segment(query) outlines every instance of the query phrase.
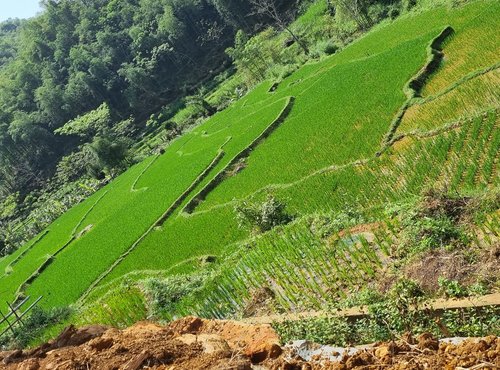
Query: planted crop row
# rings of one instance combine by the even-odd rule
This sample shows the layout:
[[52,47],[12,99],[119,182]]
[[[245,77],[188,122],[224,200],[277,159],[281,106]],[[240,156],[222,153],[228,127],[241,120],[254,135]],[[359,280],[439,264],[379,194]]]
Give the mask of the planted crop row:
[[436,99],[416,104],[410,107],[404,117],[400,129],[401,132],[408,132],[415,129],[428,130],[441,126],[457,118],[464,117],[472,117],[478,113],[487,109],[497,108],[500,103],[500,93],[498,87],[500,80],[500,69],[495,69],[473,79],[469,80],[452,90]]
[[[498,125],[498,114],[492,111],[488,116],[467,122],[459,129],[428,138],[409,138],[403,149],[387,153],[363,166],[350,167],[312,177],[294,186],[283,189],[275,188],[275,195],[283,199],[290,199],[289,204],[292,210],[300,210],[308,212],[318,209],[328,211],[350,206],[361,205],[365,208],[377,208],[389,202],[397,201],[420,194],[425,188],[447,185],[450,191],[499,186],[500,179],[492,174],[498,172],[499,158],[498,135],[495,129]],[[474,176],[467,178],[462,175],[467,168],[473,169]],[[476,137],[483,137],[484,146],[477,146]],[[471,133],[475,125],[477,133]]]
[[[265,143],[256,148],[249,158],[245,170],[233,177],[226,180],[210,193],[198,209],[205,210],[217,205],[226,203],[235,198],[241,198],[267,185],[289,183],[297,180],[327,166],[339,165],[373,156],[389,127],[392,117],[406,99],[403,88],[407,82],[423,65],[426,57],[425,48],[436,32],[430,34],[417,39],[408,41],[401,47],[350,63],[343,64],[322,72],[319,76],[275,93],[292,95],[297,97],[294,107],[288,118]],[[356,104],[354,100],[365,102],[361,105]],[[409,63],[400,63],[403,59]]]
[[[269,190],[288,203],[292,212],[304,214],[320,210],[335,211],[344,207],[361,205],[374,212],[387,202],[398,200],[420,193],[422,189],[443,178],[439,171],[450,152],[463,154],[452,145],[454,138],[445,133],[425,139],[407,138],[408,148],[403,151],[390,151],[377,158],[373,157],[394,113],[405,99],[402,89],[408,79],[420,69],[425,59],[425,47],[444,25],[449,24],[459,31],[468,21],[467,17],[475,17],[492,3],[467,5],[469,11],[440,9],[432,13],[401,20],[371,33],[339,54],[320,63],[307,65],[282,82],[273,94],[267,93],[268,85],[260,87],[261,99],[265,102],[288,95],[296,96],[296,102],[289,117],[266,142],[259,146],[247,160],[246,167],[241,173],[224,181],[200,204],[193,215],[168,220],[162,230],[153,233],[128,257],[114,270],[108,279],[113,279],[136,269],[167,269],[181,260],[209,254],[219,254],[222,248],[246,236],[246,232],[237,227],[233,210],[235,200],[253,197],[258,200]],[[376,87],[364,88],[355,84],[373,84],[380,75],[381,80]],[[365,103],[361,105],[346,101],[353,97]],[[352,82],[353,87],[344,85],[340,77]],[[379,43],[381,35],[390,40],[387,44]],[[388,80],[395,83],[389,90],[384,90]],[[393,66],[391,77],[383,75],[390,69],[387,65]],[[397,25],[400,33],[387,33]],[[451,172],[455,172],[456,161],[450,163]],[[372,96],[379,94],[384,101],[379,101]],[[414,65],[397,61],[415,61]],[[430,24],[437,28],[429,33]],[[488,186],[496,183],[492,177]],[[356,107],[355,111],[349,111],[349,107]],[[365,156],[367,160],[354,160]],[[399,90],[399,97],[392,94]],[[359,96],[366,91],[367,97]],[[366,54],[360,54],[364,47]],[[352,87],[356,94],[350,93]]]
[[[272,307],[267,308],[281,312],[298,312],[314,309],[322,309],[344,296],[352,288],[372,279],[382,264],[385,247],[379,248],[370,233],[365,233],[336,235],[327,240],[323,239],[310,230],[306,222],[299,222],[240,245],[239,251],[225,262],[216,277],[204,287],[203,291],[184,304],[179,314],[194,314],[206,317],[220,318],[239,312],[244,312],[248,304],[252,299],[252,294],[258,294],[265,287],[273,299]],[[379,231],[385,238],[389,234]]]
[[[424,87],[423,94],[426,96],[434,95],[459,80],[464,76],[476,70],[482,69],[498,62],[498,56],[500,52],[500,41],[497,36],[498,30],[498,17],[497,15],[500,10],[500,3],[491,1],[488,5],[483,7],[475,16],[471,17],[463,16],[471,9],[467,7],[460,11],[463,21],[453,26],[457,31],[454,37],[447,42],[444,49],[445,55],[445,62],[439,72],[432,76],[428,84]],[[474,4],[473,7],[479,8],[482,4]]]
[[[403,198],[444,177],[440,167],[447,167],[453,175],[471,139],[465,134],[463,148],[457,148],[452,132],[425,139],[409,138],[408,148],[374,156],[394,114],[406,99],[402,89],[406,83],[425,64],[425,47],[447,23],[459,32],[473,19],[491,7],[493,0],[473,3],[457,9],[440,8],[421,14],[414,14],[380,26],[341,52],[318,63],[307,65],[283,81],[274,93],[268,93],[269,83],[264,83],[228,109],[218,114],[171,144],[164,155],[149,159],[127,171],[106,188],[107,194],[92,210],[74,232],[88,231],[61,252],[57,257],[33,282],[27,293],[33,295],[45,295],[45,306],[65,305],[74,302],[140,238],[176,200],[181,199],[178,209],[187,203],[182,194],[199,192],[227,166],[230,160],[256,139],[284,107],[288,95],[297,98],[289,116],[270,137],[253,150],[242,172],[228,178],[215,189],[200,206],[201,212],[185,217],[173,212],[158,230],[153,230],[106,278],[103,283],[134,270],[143,269],[167,269],[178,265],[177,271],[193,268],[193,264],[179,264],[206,254],[218,255],[229,245],[248,237],[248,232],[237,227],[231,202],[235,199],[243,199],[271,185],[294,213],[303,214],[320,210],[337,210],[353,204],[375,209],[385,202]],[[0,297],[7,297],[71,236],[74,226],[102,193],[99,193],[50,226],[50,233],[26,253],[15,266],[14,273],[0,279]],[[490,172],[489,186],[498,182],[495,175],[498,162],[494,151],[497,140],[494,128],[487,132],[482,125],[479,134],[485,144],[484,152],[470,158],[478,166],[473,177],[485,180]],[[232,138],[224,147],[225,156],[193,187],[198,175],[207,168],[228,137]],[[313,276],[304,270],[297,272],[313,288],[322,273],[312,265]],[[283,305],[300,304],[291,291],[283,294]],[[462,176],[455,186],[463,187],[468,176]],[[270,265],[268,275],[274,273]]]

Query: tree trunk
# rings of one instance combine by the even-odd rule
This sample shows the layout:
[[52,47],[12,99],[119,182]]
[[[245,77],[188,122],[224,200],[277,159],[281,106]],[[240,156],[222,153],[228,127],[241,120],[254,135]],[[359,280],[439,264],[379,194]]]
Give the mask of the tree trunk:
[[306,55],[309,55],[309,50],[303,41],[298,38],[295,34],[289,27],[285,26],[282,27],[288,32],[298,45],[302,48]]

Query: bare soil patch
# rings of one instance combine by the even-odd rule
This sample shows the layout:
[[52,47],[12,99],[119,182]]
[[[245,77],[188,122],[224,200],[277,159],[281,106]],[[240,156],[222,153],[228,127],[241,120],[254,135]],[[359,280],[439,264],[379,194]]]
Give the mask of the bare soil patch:
[[142,322],[124,330],[100,326],[91,326],[79,329],[70,326],[56,339],[35,349],[0,353],[0,369],[14,369],[31,370],[44,369],[61,370],[106,369],[128,370],[147,369],[191,370],[202,369],[239,370],[256,369],[285,370],[381,369],[421,369],[500,368],[500,338],[492,336],[486,338],[466,341],[460,344],[442,343],[426,333],[415,339],[410,336],[395,342],[378,343],[354,353],[341,355],[339,361],[332,362],[327,359],[318,357],[306,362],[290,349],[280,347],[278,337],[269,325],[253,325],[230,321],[203,320],[196,318],[185,318],[165,326]]

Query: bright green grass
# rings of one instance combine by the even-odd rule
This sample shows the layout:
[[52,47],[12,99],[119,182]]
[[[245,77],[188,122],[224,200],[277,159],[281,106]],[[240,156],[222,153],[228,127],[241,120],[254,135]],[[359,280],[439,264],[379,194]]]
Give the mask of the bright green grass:
[[48,231],[47,229],[40,234],[35,237],[13,253],[9,255],[5,256],[0,259],[0,278],[4,277],[5,274],[12,270],[12,265],[27,253],[31,249],[36,246],[41,239],[45,236]]
[[445,59],[439,73],[434,74],[423,90],[423,96],[433,95],[437,93],[469,73],[479,69],[485,68],[499,62],[500,48],[500,39],[498,36],[498,14],[500,14],[500,2],[494,2],[472,19],[468,14],[466,19],[471,19],[462,24],[456,25],[455,27],[457,34],[448,41],[444,46]]
[[[12,301],[16,292],[22,283],[27,279],[51,256],[72,239],[72,235],[76,235],[86,227],[94,223],[90,217],[94,211],[98,210],[107,199],[103,196],[106,190],[104,189],[93,195],[84,202],[76,206],[63,215],[48,227],[48,233],[37,243],[30,249],[30,242],[12,257],[16,258],[19,253],[28,252],[20,259],[16,263],[12,268],[9,274],[0,278],[0,299],[3,301],[7,300]],[[134,167],[114,181],[114,186],[119,187],[130,177],[136,176],[136,172],[146,163]],[[72,250],[75,242],[66,247]],[[10,262],[14,259],[10,257],[6,262]]]
[[[475,190],[500,185],[500,179],[497,174],[500,157],[500,133],[498,129],[499,120],[496,113],[492,112],[486,118],[480,117],[472,121],[465,122],[461,128],[426,138],[407,138],[400,148],[396,147],[378,158],[374,158],[363,165],[349,165],[324,171],[292,183],[268,187],[279,199],[286,199],[290,212],[298,214],[306,214],[320,211],[329,212],[341,209],[362,207],[376,211],[387,204],[420,194],[426,187],[447,185],[451,190]],[[167,269],[182,256],[186,259],[220,250],[217,246],[226,245],[245,236],[245,232],[238,230],[231,204],[205,212],[200,212],[188,217],[179,217],[168,221],[163,230],[154,232],[127,258],[109,275],[107,281],[137,269]],[[251,196],[256,199],[262,199],[266,192],[258,191]],[[191,265],[187,264],[184,271],[181,267],[175,272],[190,272]],[[175,250],[168,249],[169,245],[175,245]],[[194,234],[191,230],[200,230]],[[464,173],[468,169],[469,175]]]
[[216,278],[205,288],[201,294],[195,295],[191,301],[185,303],[188,312],[203,317],[221,318],[242,310],[250,299],[252,293],[264,287],[270,288],[275,294],[276,302],[273,309],[283,312],[300,312],[313,309],[322,309],[344,296],[351,287],[357,286],[374,278],[377,269],[381,267],[384,254],[375,243],[369,243],[363,235],[347,235],[335,241],[325,240],[312,232],[307,222],[302,222],[263,236],[241,247],[237,254],[225,262]]
[[451,122],[461,117],[472,117],[485,110],[496,108],[500,106],[500,91],[499,87],[500,79],[500,69],[496,69],[487,73],[480,75],[457,86],[452,90],[432,100],[425,100],[410,107],[406,113],[397,132],[410,132],[414,130],[429,130]]
[[[336,163],[345,163],[355,159],[371,156],[378,148],[382,138],[387,130],[393,114],[405,100],[402,90],[405,83],[421,66],[426,59],[425,46],[436,33],[407,43],[400,48],[363,60],[338,66],[309,79],[308,94],[302,86],[295,85],[275,96],[289,95],[298,96],[290,117],[270,137],[253,152],[248,161],[248,168],[236,176],[227,179],[212,192],[199,210],[211,204],[211,198],[219,196],[219,203],[231,201],[235,196],[242,197],[270,183],[294,181],[317,169]],[[111,279],[134,269],[168,268],[182,256],[186,258],[220,251],[221,247],[242,237],[245,233],[237,228],[232,207],[224,207],[208,213],[197,214],[187,218],[183,216],[169,220],[162,230],[152,232],[141,245],[117,267],[107,279]],[[402,68],[390,69],[387,75],[381,72],[388,58],[398,59],[407,58],[414,63],[399,64]],[[343,92],[361,90],[357,98],[368,101],[365,106],[356,108],[352,104],[352,96]],[[256,89],[254,93],[268,94],[264,85]],[[384,84],[377,95],[370,92]],[[161,251],[161,259],[156,255]]]
[[[57,258],[29,288],[26,293],[33,295],[45,294],[44,306],[56,306],[68,304],[77,300],[90,284],[109,268],[117,258],[129,248],[163,213],[210,163],[225,142],[223,149],[226,155],[219,165],[221,166],[247,145],[275,118],[286,103],[286,99],[280,99],[260,109],[244,108],[234,109],[223,112],[175,142],[162,157],[152,163],[145,173],[139,172],[128,176],[128,181],[111,184],[109,192],[100,205],[89,215],[87,224],[93,224],[92,229],[60,254]],[[171,257],[169,261],[178,262],[187,257],[184,253],[176,253],[176,249],[170,248]],[[140,175],[135,185],[136,192],[132,190],[133,181]]]
[[[270,82],[261,84],[245,97],[173,143],[161,157],[149,159],[132,169],[87,201],[70,211],[50,227],[50,232],[15,265],[12,274],[0,279],[0,299],[10,299],[19,286],[52,254],[71,237],[73,230],[90,207],[95,206],[78,228],[77,233],[92,224],[90,231],[69,245],[28,288],[27,294],[45,296],[44,305],[48,307],[72,303],[148,230],[163,213],[212,161],[220,149],[226,153],[223,159],[194,190],[190,196],[195,194],[275,119],[291,95],[297,98],[291,114],[281,126],[251,153],[245,170],[221,183],[192,216],[173,214],[159,230],[154,230],[106,277],[105,282],[134,270],[172,268],[174,272],[192,271],[193,264],[181,262],[208,254],[220,254],[231,243],[249,236],[235,224],[232,199],[261,194],[269,186],[299,214],[342,208],[346,204],[363,204],[369,208],[419,192],[424,186],[443,180],[445,167],[455,178],[455,188],[472,188],[496,183],[497,164],[495,149],[498,141],[493,128],[488,136],[481,119],[479,134],[484,145],[476,155],[460,158],[472,145],[468,134],[463,137],[463,148],[455,147],[460,137],[452,133],[429,140],[416,140],[409,148],[374,160],[375,155],[394,115],[406,99],[403,90],[405,84],[425,62],[427,44],[449,23],[458,30],[491,6],[492,1],[482,1],[454,10],[441,8],[425,13],[408,16],[380,26],[338,54],[319,63],[307,65],[283,81],[276,92],[268,93]],[[353,160],[370,158],[365,166],[349,165]],[[316,172],[331,165],[346,165],[340,169]],[[472,174],[464,170],[473,165],[475,169]],[[107,194],[96,203],[105,190]]]
[[[449,190],[471,190],[500,185],[498,170],[500,151],[500,144],[498,140],[498,119],[496,113],[490,113],[487,118],[480,118],[464,124],[462,128],[429,138],[410,138],[405,148],[393,151],[392,155],[386,155],[359,166],[347,166],[338,170],[327,171],[290,186],[276,187],[274,191],[278,197],[289,200],[289,205],[292,210],[299,209],[306,212],[341,209],[346,206],[355,207],[361,205],[366,208],[378,208],[390,203],[420,194],[427,187],[437,187],[447,185]],[[474,169],[473,175],[468,177],[463,176],[464,169]],[[477,137],[470,133],[475,126]],[[478,145],[479,137],[484,145]],[[485,158],[492,162],[489,166]]]
[[18,288],[27,279],[53,254],[67,242],[71,239],[72,231],[86,213],[87,209],[91,206],[91,202],[86,202],[75,207],[55,221],[49,228],[49,232],[43,239],[27,252],[25,256],[18,261],[7,274],[1,277],[0,294],[1,301],[12,301]]
[[[405,99],[402,91],[405,83],[423,64],[426,56],[425,49],[431,37],[437,35],[439,28],[450,23],[457,30],[477,27],[473,21],[492,7],[491,2],[479,2],[451,12],[448,8],[441,8],[412,17],[408,16],[384,26],[379,27],[338,54],[318,64],[306,66],[282,82],[276,94],[296,95],[297,101],[293,111],[286,123],[263,145],[257,149],[249,159],[247,169],[237,176],[226,181],[210,194],[197,210],[206,210],[219,204],[224,204],[235,198],[242,198],[268,184],[287,183],[298,180],[326,166],[342,164],[371,156],[376,152],[394,114]],[[454,115],[451,109],[443,113],[438,112],[439,105],[428,121],[439,115],[441,125],[461,115]],[[494,91],[485,100],[485,107],[493,107],[491,100],[496,100]],[[469,99],[475,102],[481,91],[473,85],[465,94],[471,90],[477,94]],[[469,112],[466,104],[461,113]],[[461,104],[459,98],[452,103]],[[412,39],[423,34],[422,38]],[[356,60],[350,63],[345,60]]]
[[[388,199],[397,200],[406,196],[404,187],[393,189],[394,178],[381,182],[376,191],[365,194],[364,187],[373,188],[372,182],[380,182],[378,171],[388,171],[379,160],[359,176],[357,165],[325,173],[315,173],[320,169],[334,165],[347,164],[357,159],[373,158],[396,110],[405,100],[402,90],[405,83],[423,64],[426,57],[425,50],[431,38],[439,33],[440,27],[429,33],[429,27],[451,23],[455,19],[445,19],[449,10],[439,9],[429,16],[425,14],[395,22],[371,33],[340,54],[320,63],[308,65],[281,83],[279,90],[272,94],[266,92],[269,85],[264,84],[256,89],[265,101],[285,95],[297,96],[297,100],[290,116],[276,132],[254,151],[248,160],[248,167],[237,176],[227,179],[215,189],[190,217],[180,216],[169,220],[163,229],[154,232],[108,276],[106,282],[137,269],[168,269],[182,254],[186,259],[220,251],[221,247],[244,237],[245,233],[237,229],[233,213],[234,198],[240,199],[252,194],[263,195],[268,188],[286,200],[292,210],[300,214],[322,210],[340,209],[346,204],[355,203],[364,198],[368,206],[379,207]],[[431,176],[422,177],[420,173],[416,176],[409,160],[410,195],[420,192]],[[381,48],[380,32],[390,40],[388,50],[363,58],[357,58],[364,42],[366,50]],[[469,16],[474,17],[484,9],[485,3],[481,6],[474,4],[470,6]],[[464,9],[455,11],[457,25],[465,23]],[[342,55],[348,51],[356,61],[347,64]],[[243,104],[259,104],[255,94]],[[391,47],[394,37],[401,43],[398,48]],[[402,42],[402,35],[406,35],[411,41]],[[401,24],[405,24],[408,29],[401,30]],[[186,264],[186,272],[193,266]],[[425,33],[416,39],[411,37]],[[181,267],[175,272],[183,272]],[[399,32],[393,32],[396,26]]]

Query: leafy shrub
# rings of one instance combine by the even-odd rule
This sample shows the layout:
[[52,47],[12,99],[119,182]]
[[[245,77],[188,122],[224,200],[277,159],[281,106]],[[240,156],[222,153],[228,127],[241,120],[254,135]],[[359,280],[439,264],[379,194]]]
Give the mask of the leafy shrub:
[[317,42],[315,46],[311,49],[311,53],[310,54],[311,56],[316,58],[321,56],[322,55],[331,55],[337,52],[339,48],[332,40],[322,40],[318,42]]
[[344,210],[334,215],[317,215],[312,218],[310,222],[310,229],[314,234],[324,238],[336,233],[342,230],[358,224],[366,223],[365,217],[356,209],[347,205],[346,205],[341,208]]
[[464,236],[460,228],[456,225],[448,218],[444,217],[441,217],[436,219],[430,218],[426,218],[415,221],[413,232],[413,237],[416,243],[417,251],[447,247],[448,248],[452,248],[454,243],[462,243]]
[[23,318],[23,324],[20,326],[16,326],[13,333],[9,332],[0,339],[0,348],[24,348],[32,341],[40,336],[46,328],[55,325],[64,321],[71,315],[72,311],[70,308],[66,307],[46,310],[35,306],[27,318]]
[[403,9],[407,10],[407,11],[412,9],[413,8],[417,5],[417,0],[403,0],[402,3]]
[[6,197],[5,198],[1,203],[0,201],[0,219],[7,219],[13,216],[14,216],[16,208],[17,208],[18,204],[19,193],[13,193]]
[[429,191],[421,199],[416,202],[412,202],[401,205],[399,209],[394,208],[389,211],[390,216],[400,215],[402,223],[402,239],[396,251],[401,258],[410,257],[429,250],[443,248],[450,250],[461,247],[467,244],[468,240],[466,233],[463,226],[460,221],[464,214],[467,202],[464,198],[452,198],[441,192]]
[[468,287],[468,294],[470,295],[474,295],[479,296],[488,294],[490,291],[488,285],[488,283],[484,281],[479,281]]
[[56,179],[62,183],[67,183],[78,179],[84,176],[88,171],[88,167],[89,159],[84,151],[77,151],[66,156],[61,159],[57,166],[56,173]]
[[286,342],[294,340],[306,340],[322,344],[334,344],[344,346],[359,342],[360,339],[346,318],[330,316],[320,318],[299,320],[300,321],[285,321],[281,323],[274,323],[273,327],[281,338],[282,342]]
[[111,122],[111,115],[110,110],[107,104],[103,103],[97,108],[68,122],[62,127],[54,131],[56,134],[65,135],[73,135],[88,139],[96,135],[101,134],[107,129]]
[[342,307],[347,307],[364,306],[371,305],[382,302],[386,298],[382,294],[372,287],[368,286],[361,289],[360,291],[350,295],[349,297],[342,302]]
[[455,280],[450,280],[443,277],[439,277],[438,282],[441,291],[448,297],[457,298],[464,297],[468,295],[468,290],[457,281]]
[[[307,319],[296,321],[288,321],[272,324],[274,328],[284,343],[295,340],[305,339],[321,344],[342,346],[390,340],[402,335],[410,328],[409,332],[414,335],[429,332],[438,337],[443,336],[443,327],[447,330],[447,335],[466,337],[470,336],[477,337],[488,335],[500,335],[500,311],[499,307],[468,308],[456,310],[445,310],[440,316],[437,324],[435,313],[427,311],[415,311],[415,315],[410,318],[405,317],[388,302],[371,307],[369,316],[358,320],[349,320],[345,318],[332,316],[328,317]],[[401,324],[405,321],[409,326]]]
[[277,226],[286,224],[292,221],[293,217],[286,212],[286,205],[282,202],[270,194],[263,203],[259,204],[250,203],[245,201],[236,206],[235,210],[237,214],[237,220],[240,227],[247,228],[261,232],[266,232]]
[[175,307],[182,299],[195,291],[196,289],[201,287],[208,276],[206,273],[199,274],[174,276],[164,279],[160,279],[152,278],[144,281],[144,288],[149,301],[150,315],[156,318],[163,318],[170,319],[175,311]]
[[281,81],[292,74],[298,67],[297,65],[289,64],[282,65],[278,64],[276,64],[269,68],[267,72],[268,77],[275,80],[276,81],[280,82]]
[[129,153],[129,141],[123,138],[116,139],[112,140],[106,137],[96,137],[92,143],[85,146],[84,151],[87,156],[92,159],[89,163],[89,171],[94,177],[99,178],[99,173],[105,171],[113,175],[117,172],[126,169]]
[[112,126],[112,131],[115,136],[120,137],[127,137],[131,138],[135,136],[139,128],[135,125],[135,121],[133,117],[129,118],[121,121]]

